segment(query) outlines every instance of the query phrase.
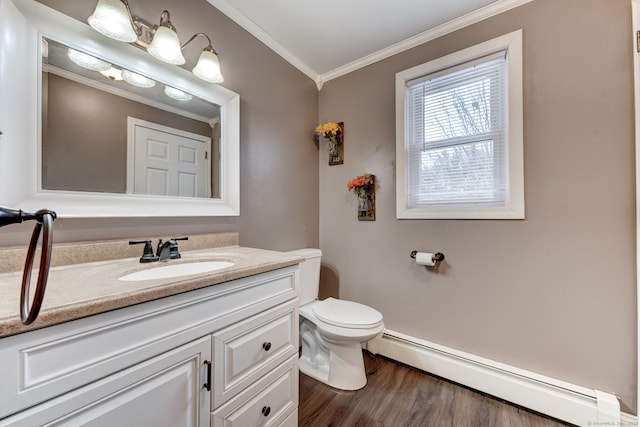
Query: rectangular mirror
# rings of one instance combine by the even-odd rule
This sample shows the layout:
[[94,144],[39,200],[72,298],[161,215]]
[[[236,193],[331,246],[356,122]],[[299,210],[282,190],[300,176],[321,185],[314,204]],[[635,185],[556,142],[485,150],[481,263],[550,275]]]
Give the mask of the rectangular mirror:
[[[118,64],[112,64],[43,37],[42,55],[42,190],[56,190],[191,197],[219,197],[220,170],[219,159],[221,116],[220,105],[211,103],[194,95],[181,92],[147,77],[137,74]],[[83,126],[68,126],[79,122]]]
[[[17,160],[0,172],[0,178],[19,182],[15,187],[0,191],[0,201],[29,210],[45,207],[54,210],[62,217],[157,216],[226,216],[239,214],[239,96],[221,86],[199,80],[185,69],[160,62],[137,47],[109,39],[96,32],[87,25],[32,0],[3,1],[0,26],[9,34],[0,46],[15,73],[22,76],[18,81],[3,80],[0,84],[3,93],[20,92],[26,108],[12,112],[8,99],[2,102],[4,111],[13,118],[4,125],[0,154],[7,152]],[[116,76],[109,77],[78,65],[77,55],[86,55],[108,64]],[[19,46],[11,45],[12,39],[27,41]],[[36,98],[24,97],[35,90]]]

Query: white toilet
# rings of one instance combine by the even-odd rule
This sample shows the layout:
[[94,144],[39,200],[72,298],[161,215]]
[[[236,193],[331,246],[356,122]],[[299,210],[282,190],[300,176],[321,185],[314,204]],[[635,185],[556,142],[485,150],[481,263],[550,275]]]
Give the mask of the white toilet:
[[300,338],[302,353],[299,362],[299,370],[309,376],[338,389],[347,390],[356,390],[365,386],[367,381],[362,353],[361,343],[368,341],[382,332],[384,327],[382,314],[376,310],[363,304],[331,298],[318,301],[319,279],[322,252],[318,249],[302,249],[290,252],[305,258],[304,262],[300,263],[300,281],[297,285],[300,302]]

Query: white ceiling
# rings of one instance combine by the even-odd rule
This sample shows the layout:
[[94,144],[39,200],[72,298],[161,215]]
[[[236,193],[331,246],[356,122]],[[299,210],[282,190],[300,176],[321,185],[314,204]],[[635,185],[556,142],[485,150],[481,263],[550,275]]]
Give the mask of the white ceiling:
[[326,81],[467,25],[530,1],[526,0],[324,0],[208,0],[208,2],[224,13],[318,83],[318,88]]

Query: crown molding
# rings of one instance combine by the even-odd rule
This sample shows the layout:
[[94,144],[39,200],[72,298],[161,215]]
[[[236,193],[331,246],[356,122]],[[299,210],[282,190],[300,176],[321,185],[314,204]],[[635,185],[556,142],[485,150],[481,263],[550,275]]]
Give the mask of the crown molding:
[[284,47],[274,39],[259,26],[245,15],[240,12],[225,0],[206,0],[209,3],[235,22],[279,55],[288,62],[317,83],[319,74],[312,69],[303,61]]
[[493,3],[428,30],[364,57],[343,66],[319,75],[319,80],[323,83],[349,73],[420,45],[468,26],[499,14],[527,3],[534,0],[498,0]]
[[397,54],[465,27],[533,1],[534,0],[498,0],[486,6],[452,20],[412,37],[347,64],[322,74],[316,72],[303,61],[284,47],[263,30],[260,26],[241,13],[226,0],[206,0],[211,4],[266,45],[308,77],[315,81],[317,88],[321,91],[322,85],[326,82]]

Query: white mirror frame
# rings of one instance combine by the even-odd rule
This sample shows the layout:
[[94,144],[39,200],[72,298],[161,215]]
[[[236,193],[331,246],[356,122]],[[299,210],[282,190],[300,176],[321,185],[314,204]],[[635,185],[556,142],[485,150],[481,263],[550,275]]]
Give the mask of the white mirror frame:
[[[0,183],[0,204],[30,211],[46,208],[56,211],[60,217],[150,217],[201,216],[239,216],[239,95],[221,86],[200,81],[187,70],[158,61],[139,48],[107,38],[81,22],[32,0],[0,0],[0,94]],[[116,64],[126,64],[128,69],[198,96],[208,101],[221,105],[222,117],[220,180],[220,198],[213,199],[63,191],[42,190],[41,179],[41,40],[42,36],[97,56]]]

